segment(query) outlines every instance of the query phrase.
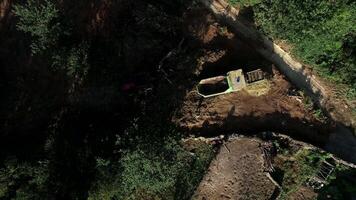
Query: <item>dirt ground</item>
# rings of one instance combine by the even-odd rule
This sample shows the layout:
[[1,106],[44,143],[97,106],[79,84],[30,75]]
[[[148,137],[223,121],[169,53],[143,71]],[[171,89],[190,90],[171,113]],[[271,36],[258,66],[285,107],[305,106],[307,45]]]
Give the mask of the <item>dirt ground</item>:
[[263,165],[264,163],[261,151],[259,147],[261,141],[256,139],[240,138],[230,139],[229,141],[222,145],[218,154],[211,164],[207,173],[200,184],[192,198],[192,199],[197,200],[233,199],[239,200],[246,199],[264,200],[270,198],[276,189],[276,187],[266,175]]
[[270,81],[270,89],[268,93],[264,95],[258,96],[251,95],[246,91],[241,91],[211,98],[204,99],[197,94],[195,90],[189,92],[186,96],[185,101],[182,107],[173,120],[181,127],[193,131],[209,133],[222,129],[229,131],[234,130],[248,131],[253,130],[267,130],[284,132],[288,131],[295,136],[300,138],[304,137],[315,142],[322,141],[322,138],[327,139],[328,135],[324,134],[323,122],[316,119],[305,107],[302,102],[301,97],[290,93],[293,88],[284,77],[278,71],[274,71],[273,77]]
[[312,112],[308,111],[302,101],[302,97],[298,94],[289,82],[272,64],[265,60],[251,48],[243,42],[225,27],[218,24],[210,14],[203,9],[199,10],[193,10],[191,14],[187,14],[186,19],[187,33],[198,41],[200,41],[202,54],[195,71],[198,81],[205,78],[221,75],[225,75],[229,71],[241,68],[245,72],[260,68],[267,74],[269,90],[261,95],[254,95],[250,92],[244,90],[211,98],[203,98],[197,94],[196,87],[187,92],[181,107],[172,119],[173,122],[184,129],[195,132],[207,134],[210,133],[215,134],[223,129],[225,131],[261,131],[268,130],[280,132],[289,132],[294,136],[301,139],[323,143],[328,137],[326,130],[331,128],[330,125],[316,119]]
[[[258,95],[254,95],[257,92],[244,90],[211,98],[203,98],[197,94],[196,88],[187,91],[182,105],[171,120],[180,127],[196,135],[211,136],[217,136],[221,134],[240,133],[255,133],[261,131],[269,131],[285,133],[298,139],[316,144],[323,143],[328,140],[330,130],[335,126],[330,122],[321,120],[316,117],[312,110],[308,109],[305,104],[305,99],[273,65],[265,60],[257,53],[222,25],[218,24],[206,10],[202,9],[186,13],[187,34],[194,38],[199,42],[202,53],[194,72],[197,77],[197,82],[202,79],[226,74],[229,71],[241,68],[245,72],[261,68],[267,75],[266,84],[269,88]],[[256,139],[241,138],[230,140],[222,145],[218,154],[211,164],[205,176],[196,191],[192,199],[206,200],[215,199],[275,199],[278,195],[277,188],[266,175],[263,166],[264,161],[259,146],[262,140]],[[311,199],[315,197],[315,193],[307,188],[301,188],[292,194],[288,199]],[[295,151],[304,145],[294,144],[289,147],[291,151]],[[252,90],[260,88],[256,85]]]
[[[226,136],[233,133],[242,134],[252,134],[267,131],[287,134],[293,138],[321,147],[326,145],[335,129],[335,124],[324,118],[316,115],[316,111],[309,107],[307,98],[291,84],[287,78],[282,74],[269,62],[264,59],[251,47],[244,42],[223,25],[218,23],[205,9],[193,9],[185,15],[186,38],[191,38],[196,41],[196,54],[190,54],[185,57],[193,56],[196,62],[191,65],[183,64],[182,69],[189,66],[188,75],[181,80],[191,83],[181,91],[185,94],[172,119],[175,124],[194,136],[216,137],[222,134]],[[263,171],[263,162],[261,152],[258,146],[259,141],[251,139],[230,141],[221,146],[220,151],[211,164],[208,171],[196,191],[192,199],[275,199],[278,195],[276,187]],[[267,81],[261,87],[268,86],[268,90],[257,92],[244,90],[211,98],[203,98],[197,94],[196,86],[201,79],[224,75],[231,70],[242,69],[245,73],[259,68],[267,74]],[[288,193],[287,199],[314,199],[319,195],[311,189],[303,186],[297,186],[295,191]],[[274,168],[281,170],[281,166],[291,164],[291,171],[299,166],[290,160],[288,155],[278,163],[275,158]],[[288,140],[286,149],[293,154],[306,144],[293,144]],[[285,188],[287,180],[280,180],[273,176],[278,184]],[[260,90],[260,84],[248,89],[254,90]],[[288,172],[282,170],[281,174]],[[281,140],[279,144],[285,144]],[[282,188],[282,192],[286,189]]]
[[[342,186],[338,187],[334,184],[323,186],[330,189],[320,190],[315,190],[311,187],[307,186],[306,182],[313,174],[306,175],[305,166],[314,166],[316,160],[310,162],[311,158],[309,153],[314,152],[313,155],[325,153],[324,151],[310,144],[296,140],[286,135],[269,132],[263,132],[250,137],[238,135],[231,136],[224,142],[224,137],[206,138],[202,137],[194,138],[189,138],[182,141],[186,149],[195,152],[190,148],[192,143],[203,142],[214,144],[218,144],[219,149],[216,156],[211,163],[207,171],[200,184],[197,188],[192,198],[193,200],[228,199],[247,199],[251,200],[266,199],[308,200],[319,199],[341,199],[340,194],[345,199],[351,199],[355,197],[355,193],[349,190],[343,190]],[[355,182],[349,176],[351,172],[352,168],[356,169],[354,165],[333,157],[334,161],[345,170],[347,168],[351,171],[345,171],[344,176],[337,173],[332,174],[337,182],[344,182],[353,186]],[[271,147],[269,152],[272,159],[270,163],[273,166],[271,170],[266,159],[266,148]],[[300,176],[309,176],[303,178]],[[343,177],[349,177],[344,180]]]

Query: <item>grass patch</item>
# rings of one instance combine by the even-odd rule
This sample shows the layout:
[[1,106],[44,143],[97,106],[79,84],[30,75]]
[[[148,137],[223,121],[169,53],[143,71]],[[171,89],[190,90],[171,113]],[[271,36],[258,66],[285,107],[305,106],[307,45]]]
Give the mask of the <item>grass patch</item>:
[[326,122],[327,118],[327,117],[318,105],[315,103],[313,101],[308,95],[306,95],[304,91],[299,91],[299,93],[302,98],[302,102],[305,109],[311,112],[312,112],[313,116],[320,121],[325,122]]
[[[283,155],[284,160],[277,170],[279,174],[275,178],[281,183],[282,189],[280,196],[280,199],[288,199],[293,193],[298,191],[309,179],[317,173],[323,161],[330,158],[330,154],[316,150],[306,149],[301,149],[295,153],[284,151],[287,148],[279,148],[279,151],[282,151]],[[338,162],[335,169],[326,180],[327,184],[319,190],[316,190],[318,200],[329,199],[339,200],[350,199],[356,195],[356,170],[339,163]]]
[[214,152],[211,146],[207,144],[201,144],[197,146],[194,155],[184,149],[174,140],[167,140],[163,146],[153,146],[149,148],[139,148],[133,151],[127,152],[119,162],[98,160],[99,169],[98,180],[90,192],[89,199],[143,199],[189,199],[205,173],[205,171],[214,155]]
[[349,167],[348,167],[341,164],[337,165],[336,169],[331,175],[328,179],[328,184],[322,188],[318,192],[319,194],[318,199],[332,199],[337,200],[352,199],[355,195],[356,197],[356,169],[353,169]]
[[340,88],[344,88],[348,91],[342,94],[351,100],[356,98],[356,94],[353,88],[356,88],[356,15],[356,2],[348,0],[332,1],[319,1],[307,0],[303,1],[293,0],[277,0],[273,1],[267,0],[252,1],[234,0],[228,1],[235,6],[237,5],[252,6],[254,11],[255,20],[261,31],[276,40],[284,40],[293,47],[291,53],[305,63],[311,66],[323,77],[335,84],[340,84]]
[[37,163],[19,162],[17,159],[14,158],[6,160],[3,164],[4,166],[0,169],[0,199],[48,199],[47,195],[49,191],[47,186],[49,182],[49,174],[48,161],[41,161]]
[[292,155],[290,159],[284,162],[282,168],[280,169],[284,171],[282,185],[281,183],[282,189],[280,199],[285,199],[292,193],[296,191],[312,176],[317,172],[320,165],[323,160],[328,156],[327,154],[318,152],[313,150],[306,149],[302,149],[293,155]]

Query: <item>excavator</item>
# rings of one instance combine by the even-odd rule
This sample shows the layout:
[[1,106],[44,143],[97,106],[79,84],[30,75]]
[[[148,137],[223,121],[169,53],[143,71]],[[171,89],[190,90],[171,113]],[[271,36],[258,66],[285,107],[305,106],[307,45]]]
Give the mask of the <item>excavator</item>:
[[201,80],[197,87],[197,91],[199,95],[205,98],[208,98],[217,96],[230,93],[239,91],[246,87],[248,84],[259,81],[264,79],[264,72],[260,69],[254,70],[244,74],[242,69],[236,69],[238,70],[229,71],[226,76],[218,76]]

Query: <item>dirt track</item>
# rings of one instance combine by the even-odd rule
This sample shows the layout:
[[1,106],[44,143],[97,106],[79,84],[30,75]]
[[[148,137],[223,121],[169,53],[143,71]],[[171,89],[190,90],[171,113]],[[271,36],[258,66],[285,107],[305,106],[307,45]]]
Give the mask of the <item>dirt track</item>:
[[233,199],[239,200],[246,199],[262,200],[269,199],[273,194],[276,188],[276,187],[266,175],[264,171],[263,164],[264,163],[261,151],[259,147],[260,141],[256,139],[240,138],[238,139],[232,139],[223,145],[222,146],[216,158],[212,162],[207,172],[200,185],[197,189],[192,199],[201,200]]

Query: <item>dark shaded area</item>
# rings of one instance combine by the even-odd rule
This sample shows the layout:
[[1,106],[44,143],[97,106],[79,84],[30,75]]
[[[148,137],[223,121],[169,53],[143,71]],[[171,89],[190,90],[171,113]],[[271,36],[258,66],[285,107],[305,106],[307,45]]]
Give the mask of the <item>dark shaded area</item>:
[[350,200],[355,198],[356,194],[356,169],[344,169],[340,168],[342,169],[337,169],[337,170],[333,178],[331,178],[329,183],[318,191],[319,194],[317,199],[320,200],[325,199],[342,200],[340,199]]
[[284,177],[284,171],[282,169],[275,167],[277,168],[273,168],[276,169],[272,172],[270,172],[271,177],[280,185],[282,185]]
[[[0,102],[0,152],[1,167],[8,167],[7,160],[14,160],[19,165],[24,162],[29,163],[28,168],[33,168],[38,171],[38,162],[48,161],[48,172],[38,175],[30,171],[25,171],[24,178],[16,179],[7,174],[1,174],[2,179],[7,175],[13,182],[11,188],[0,182],[0,187],[6,187],[4,199],[18,196],[18,191],[22,191],[34,199],[86,199],[97,171],[95,158],[119,159],[123,149],[133,149],[141,142],[155,141],[159,143],[168,134],[164,132],[155,135],[136,132],[128,134],[128,130],[136,118],[152,119],[152,124],[165,120],[169,126],[169,114],[181,98],[176,98],[170,105],[159,108],[162,102],[172,97],[171,90],[173,86],[169,85],[157,67],[161,59],[171,50],[175,48],[183,37],[180,20],[183,10],[189,3],[182,1],[167,2],[149,1],[121,1],[57,1],[60,17],[59,23],[70,33],[59,38],[57,49],[68,49],[83,42],[88,44],[87,59],[88,72],[82,77],[70,77],[64,69],[53,69],[51,61],[46,55],[31,55],[29,46],[32,41],[31,36],[16,29],[17,17],[8,8],[6,17],[1,19],[0,36],[0,91],[2,95]],[[32,181],[43,178],[44,184]],[[168,60],[169,67],[174,68],[172,60]],[[177,92],[172,95],[178,97],[183,93]],[[161,98],[163,94],[168,98]]]
[[278,198],[276,197],[278,197],[280,193],[280,189],[278,188],[276,188],[273,193],[269,199],[270,200],[274,200]]
[[[163,144],[168,136],[178,140],[181,136],[170,120],[173,113],[182,103],[187,88],[191,88],[198,79],[224,74],[229,71],[241,68],[246,72],[259,68],[272,75],[272,65],[264,60],[250,47],[237,38],[215,37],[213,41],[207,44],[192,37],[187,32],[183,19],[190,20],[185,14],[192,2],[183,0],[165,1],[160,0],[78,1],[55,1],[60,16],[51,23],[59,22],[66,33],[60,36],[52,49],[41,55],[31,55],[30,43],[34,41],[30,34],[26,34],[15,29],[19,19],[10,13],[10,8],[1,20],[0,33],[0,93],[3,94],[0,100],[0,146],[1,176],[0,187],[5,188],[4,195],[0,199],[11,199],[22,193],[33,199],[87,199],[94,185],[99,185],[97,178],[102,176],[100,168],[110,166],[109,176],[116,175],[120,178],[122,170],[121,159],[125,152],[136,149],[141,146],[154,148]],[[287,132],[301,138],[310,133],[308,140],[321,141],[327,136],[312,132],[316,129],[313,124],[305,124],[285,114],[273,113],[262,119],[247,115],[235,120],[232,115],[226,122],[226,127],[213,127],[207,125],[207,130],[214,131],[223,128],[229,133],[236,130],[247,131],[273,130]],[[86,62],[81,63],[87,70],[70,76],[66,68],[53,68],[51,53],[62,52],[61,57],[82,44],[86,44],[85,53]],[[205,46],[207,50],[222,46],[227,48],[226,54],[216,62],[206,62],[198,78],[193,72],[192,66],[197,66],[196,60],[197,47]],[[163,147],[164,158],[167,162],[174,161],[170,156],[180,153]],[[196,157],[186,169],[204,169],[203,165]],[[214,93],[226,87],[226,81],[221,81],[216,88],[204,90],[209,93]],[[180,175],[186,179],[177,181],[192,188],[190,177]],[[182,197],[189,198],[183,188],[178,188],[176,198]],[[159,68],[163,58],[172,52],[172,56],[163,61],[163,65]],[[204,15],[201,24],[210,21]],[[276,126],[275,120],[282,122],[280,126]],[[202,170],[191,174],[202,174]],[[300,129],[306,132],[299,135]],[[178,46],[182,40],[183,47]],[[195,182],[200,181],[197,175]],[[240,123],[237,127],[236,120]]]
[[209,95],[223,92],[227,90],[229,88],[228,83],[226,78],[222,78],[224,79],[216,80],[218,79],[214,80],[210,79],[205,81],[205,82],[198,85],[198,89],[201,94],[205,95]]
[[216,36],[209,46],[209,48],[214,49],[218,49],[224,47],[227,51],[218,61],[214,62],[208,62],[203,64],[203,70],[200,75],[201,78],[206,78],[216,76],[226,72],[238,69],[241,69],[245,72],[254,71],[252,70],[260,69],[272,75],[272,64],[266,60],[250,46],[244,42],[239,37],[235,36],[232,38],[228,38],[220,36]]

